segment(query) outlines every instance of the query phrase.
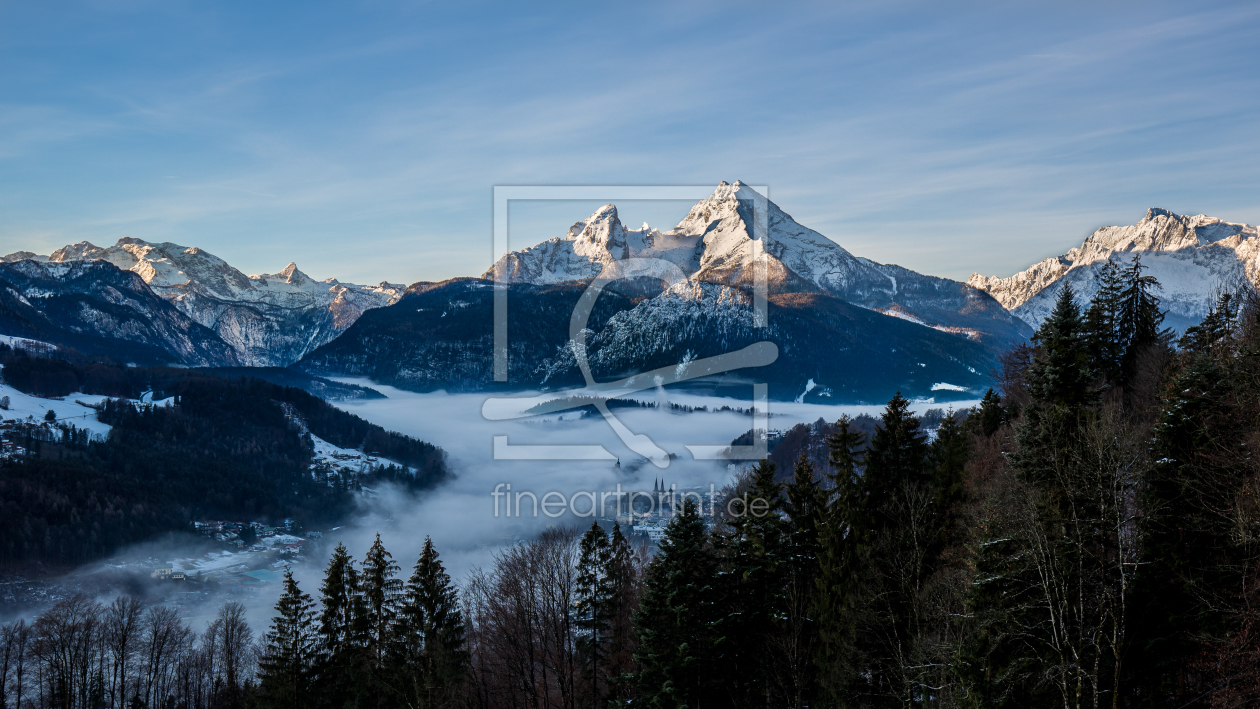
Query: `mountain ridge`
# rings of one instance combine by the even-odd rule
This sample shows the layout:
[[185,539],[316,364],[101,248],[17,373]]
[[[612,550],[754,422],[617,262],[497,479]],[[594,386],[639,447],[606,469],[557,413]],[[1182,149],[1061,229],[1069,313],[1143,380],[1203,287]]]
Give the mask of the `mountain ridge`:
[[33,261],[39,263],[59,263],[105,261],[122,270],[136,273],[157,295],[167,300],[195,321],[213,331],[237,353],[234,360],[223,364],[242,364],[250,366],[286,366],[340,334],[366,310],[396,302],[406,286],[384,282],[374,287],[343,283],[334,278],[317,281],[302,273],[293,262],[276,274],[247,275],[205,250],[167,242],[153,243],[125,236],[112,247],[100,247],[85,241],[63,247],[45,257],[22,251],[0,258],[0,262]]
[[0,326],[6,333],[109,356],[119,360],[150,364],[237,365],[236,353],[212,331],[189,318],[173,304],[157,295],[138,274],[118,269],[114,264],[94,261],[55,263],[24,260],[14,263],[0,263]]
[[1001,305],[1035,327],[1050,313],[1061,282],[1068,281],[1081,299],[1089,299],[1097,291],[1093,278],[1109,259],[1128,265],[1137,257],[1161,283],[1160,299],[1168,310],[1167,324],[1180,331],[1205,317],[1218,290],[1234,288],[1239,281],[1260,287],[1260,230],[1249,224],[1229,222],[1205,215],[1186,216],[1152,206],[1138,223],[1126,226],[1105,226],[1094,231],[1078,246],[1059,256],[1047,258],[1008,278],[986,277],[974,272],[967,283],[992,295]]
[[771,293],[820,292],[839,297],[856,305],[939,329],[1004,342],[1023,340],[1033,331],[981,289],[952,280],[920,274],[893,264],[882,264],[854,255],[820,233],[801,225],[774,203],[740,182],[728,183],[723,180],[709,197],[695,204],[675,228],[665,232],[645,226],[637,231],[626,228],[620,221],[615,205],[604,205],[559,237],[503,255],[481,277],[509,283],[551,284],[595,278],[608,264],[630,258],[656,258],[678,267],[679,272],[692,281],[749,288],[754,284],[758,234],[753,205],[763,201],[767,212],[764,242],[768,289]]

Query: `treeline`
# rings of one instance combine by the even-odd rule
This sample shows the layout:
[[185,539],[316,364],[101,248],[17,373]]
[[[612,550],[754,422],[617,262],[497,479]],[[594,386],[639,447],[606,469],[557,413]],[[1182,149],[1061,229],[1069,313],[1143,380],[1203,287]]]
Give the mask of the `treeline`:
[[755,465],[742,494],[769,501],[764,515],[731,519],[707,535],[692,509],[674,519],[646,575],[637,618],[637,702],[650,706],[1001,707],[1239,707],[1260,705],[1260,646],[1256,637],[1260,541],[1260,466],[1254,448],[1260,441],[1260,309],[1253,295],[1221,295],[1206,319],[1177,342],[1163,327],[1156,282],[1136,264],[1102,271],[1098,295],[1082,307],[1067,285],[1031,345],[1010,353],[1000,377],[1004,396],[990,392],[968,417],[945,417],[930,442],[902,397],[891,400],[876,431],[867,437],[843,418],[828,439],[828,470],[820,483],[807,456],[798,457],[791,483],[776,484],[771,463]]
[[[138,400],[144,393],[151,393],[154,400],[183,395],[189,389],[203,389],[215,382],[240,380],[251,396],[288,404],[299,414],[311,433],[340,447],[361,450],[370,455],[383,457],[425,473],[445,470],[444,454],[438,446],[387,430],[340,409],[297,386],[282,386],[260,378],[240,375],[246,368],[231,368],[225,376],[212,371],[162,367],[128,367],[115,362],[88,357],[72,350],[58,350],[55,356],[34,356],[24,350],[0,345],[0,362],[5,382],[22,392],[41,397],[63,397],[75,392]],[[264,377],[275,379],[282,376],[274,368],[261,372]],[[295,371],[284,380],[315,379]]]
[[[252,378],[225,379],[200,372],[146,382],[163,386],[156,395],[175,397],[171,406],[136,405],[123,400],[107,400],[97,417],[112,427],[107,439],[93,439],[71,426],[20,422],[2,435],[18,451],[0,462],[0,563],[78,563],[108,555],[120,547],[166,532],[184,530],[197,518],[295,520],[301,528],[336,521],[351,509],[353,490],[386,480],[411,489],[427,489],[445,478],[447,471],[442,451],[430,444],[387,432],[297,389],[287,389]],[[364,446],[387,450],[408,467],[382,465],[359,473],[312,467],[313,444],[285,407],[316,417],[317,431],[342,442],[362,434]],[[59,371],[68,362],[16,355],[8,362],[39,362],[29,371]]]
[[146,607],[136,598],[123,596],[105,606],[81,594],[59,602],[29,625],[24,620],[0,628],[0,707],[18,709],[182,708],[187,709],[237,709],[245,706],[256,669],[257,646],[240,603],[226,603],[205,629],[199,632],[182,621],[175,609],[163,606]]
[[[1156,282],[1135,265],[1103,270],[1098,296],[1081,305],[1067,285],[1030,346],[1009,353],[1001,373],[1002,396],[990,391],[967,417],[946,415],[930,439],[902,397],[893,397],[870,436],[842,418],[827,438],[827,469],[815,470],[807,455],[797,458],[790,482],[779,483],[769,460],[752,467],[735,494],[755,513],[729,516],[710,529],[690,501],[670,523],[657,555],[646,565],[615,565],[597,527],[582,539],[560,529],[501,553],[490,571],[474,574],[463,597],[467,666],[458,700],[475,707],[927,707],[1244,707],[1260,705],[1260,646],[1256,634],[1260,584],[1260,471],[1254,449],[1260,441],[1260,310],[1253,296],[1221,295],[1207,318],[1177,342],[1163,327]],[[380,692],[371,699],[380,706],[403,706]]]
[[798,456],[789,482],[779,482],[769,460],[754,465],[732,494],[725,518],[706,523],[690,500],[670,522],[657,554],[646,565],[614,527],[611,536],[595,525],[584,535],[558,528],[501,552],[457,594],[429,542],[407,582],[378,540],[357,568],[343,547],[335,551],[315,602],[289,577],[265,646],[254,701],[261,707],[650,707],[1244,707],[1260,705],[1260,643],[1257,639],[1260,544],[1260,306],[1252,295],[1222,295],[1206,319],[1177,342],[1163,327],[1156,282],[1135,265],[1103,270],[1098,296],[1081,305],[1067,285],[1030,346],[1016,349],[1004,360],[1000,395],[992,391],[965,417],[946,414],[930,438],[904,398],[894,396],[869,436],[843,417],[828,434],[825,470]]
[[635,617],[645,559],[614,526],[611,536],[596,525],[581,537],[572,529],[549,529],[535,540],[501,551],[491,569],[474,571],[460,594],[428,539],[406,582],[378,537],[358,566],[343,545],[333,552],[315,602],[288,574],[259,662],[260,672],[252,701],[256,707],[551,707],[606,706],[627,702],[638,696],[635,654],[638,635]]
[[399,578],[399,568],[378,537],[357,568],[345,547],[339,544],[329,561],[317,604],[300,588],[290,573],[286,572],[283,591],[259,658],[258,684],[250,705],[262,708],[372,707],[445,707],[462,705],[467,697],[469,670],[468,633],[458,594],[431,541],[427,537],[420,556],[406,582]]

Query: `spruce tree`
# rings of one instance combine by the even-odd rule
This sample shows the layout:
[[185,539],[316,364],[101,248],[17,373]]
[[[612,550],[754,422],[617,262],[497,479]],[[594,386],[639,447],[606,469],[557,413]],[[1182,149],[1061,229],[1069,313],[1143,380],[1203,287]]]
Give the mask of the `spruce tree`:
[[[925,435],[919,430],[919,422],[910,409],[910,402],[898,392],[888,403],[881,418],[881,422],[864,456],[865,470],[862,479],[866,499],[865,506],[868,512],[877,513],[885,508],[889,500],[906,484],[927,482],[930,477],[925,466],[928,450]],[[886,524],[886,520],[870,519],[867,523],[872,525],[869,532],[873,533]]]
[[277,613],[265,638],[265,646],[259,661],[259,675],[261,704],[270,709],[303,709],[316,703],[316,698],[312,690],[312,677],[318,650],[318,635],[315,628],[314,605],[309,595],[301,591],[290,570],[286,568],[284,574],[283,591],[275,607]]
[[614,523],[610,539],[610,548],[606,576],[611,594],[608,601],[609,611],[607,662],[607,674],[610,700],[619,704],[634,699],[633,654],[636,644],[636,637],[633,625],[633,615],[638,599],[638,570],[634,552],[618,524]]
[[1016,432],[1017,448],[1011,460],[1027,481],[1037,485],[1052,485],[1051,480],[1068,462],[1088,414],[1100,396],[1092,386],[1094,376],[1079,310],[1070,284],[1064,283],[1052,313],[1032,337],[1038,346],[1028,370],[1029,391],[1032,400],[1024,413],[1024,420]]
[[363,612],[359,619],[366,642],[366,660],[371,671],[377,675],[384,667],[403,593],[403,582],[396,577],[400,569],[382,543],[378,532],[362,563],[360,587],[363,600]]
[[609,575],[612,551],[607,535],[595,521],[580,541],[575,594],[575,624],[581,634],[578,643],[583,665],[583,671],[589,688],[591,709],[602,705],[606,694],[607,649],[614,590],[614,581]]
[[465,644],[466,630],[457,592],[430,538],[426,536],[423,548],[404,590],[397,623],[395,652],[397,656],[393,673],[403,687],[407,705],[432,709],[456,706],[465,680],[469,657]]
[[727,673],[725,685],[736,704],[767,703],[772,691],[772,679],[781,673],[780,654],[771,654],[770,643],[776,632],[776,621],[783,612],[783,592],[784,552],[786,530],[782,515],[781,485],[777,482],[775,465],[764,458],[751,468],[751,486],[742,497],[740,514],[729,521],[731,532],[719,540],[723,559],[718,595],[725,610],[718,627],[719,633],[725,640],[721,648]]
[[965,466],[970,455],[971,439],[964,425],[951,409],[942,421],[931,444],[930,459],[932,474],[931,484],[937,495],[936,504],[942,536],[938,542],[943,546],[959,544],[963,542],[964,531],[961,527],[962,505],[965,499]]
[[[839,705],[876,705],[912,702],[928,690],[925,634],[930,630],[924,602],[926,583],[937,567],[941,533],[926,439],[905,398],[898,394],[887,404],[882,420],[863,457],[865,468],[852,484],[839,479],[836,499],[845,518],[828,522],[848,527],[842,532],[831,529],[825,537],[831,546],[833,537],[840,536],[839,551],[824,551],[824,557],[839,557],[838,569],[823,568],[833,596],[823,618],[825,642],[832,645],[823,654],[845,667],[824,669],[827,700]],[[842,462],[847,456],[843,444],[835,448],[835,457]]]
[[694,500],[686,499],[681,512],[671,520],[645,578],[640,606],[633,619],[640,642],[635,654],[639,667],[639,702],[653,709],[699,708],[710,704],[715,696],[726,693],[720,685],[721,668],[718,663],[714,625],[716,612],[713,585],[716,563],[703,520]]
[[967,420],[968,427],[977,434],[987,437],[991,436],[1003,425],[1007,422],[1007,412],[1001,402],[1001,397],[990,387],[982,399],[980,405],[973,409]]
[[828,704],[834,706],[849,700],[848,691],[859,671],[853,616],[855,597],[850,583],[852,555],[849,535],[851,521],[861,514],[865,502],[861,486],[862,445],[865,437],[863,433],[854,429],[848,416],[842,416],[836,423],[837,431],[827,439],[831,472],[828,476],[831,486],[826,508],[821,516],[819,570],[813,611],[818,627],[818,646],[814,656],[819,692]]
[[1134,583],[1137,611],[1135,657],[1130,664],[1133,689],[1147,706],[1178,706],[1206,689],[1207,681],[1195,667],[1209,643],[1229,634],[1238,572],[1246,566],[1245,546],[1240,545],[1233,511],[1254,478],[1247,460],[1236,452],[1245,451],[1244,432],[1236,423],[1245,417],[1236,404],[1231,373],[1208,353],[1192,354],[1173,382],[1155,430],[1153,465],[1139,494],[1144,514],[1139,524],[1146,558]]
[[321,588],[321,610],[319,616],[319,656],[318,691],[330,707],[342,707],[351,704],[358,687],[359,677],[357,671],[363,640],[357,629],[360,625],[359,617],[362,613],[362,600],[359,575],[345,546],[339,543],[331,556]]
[[777,692],[783,704],[797,708],[810,706],[817,693],[817,670],[814,662],[819,628],[813,616],[820,570],[821,536],[827,501],[812,464],[803,450],[794,466],[793,481],[785,487],[785,511],[787,515],[786,541],[782,564],[785,570],[782,619],[778,624],[775,647],[771,650],[782,657],[782,670],[777,677]]
[[1208,313],[1200,323],[1187,329],[1178,344],[1183,349],[1197,353],[1206,352],[1233,332],[1238,314],[1238,301],[1230,292],[1220,294]]
[[1160,299],[1152,292],[1161,286],[1154,276],[1145,276],[1141,273],[1146,267],[1140,263],[1140,254],[1135,256],[1132,266],[1124,271],[1124,288],[1121,294],[1119,320],[1119,329],[1123,336],[1123,351],[1120,370],[1121,383],[1130,384],[1137,372],[1139,359],[1149,348],[1158,343],[1163,335],[1161,328],[1165,315],[1160,309]]
[[1038,347],[1028,374],[1029,392],[1035,400],[1053,406],[1075,409],[1092,403],[1096,397],[1090,388],[1094,375],[1090,365],[1089,349],[1085,340],[1081,315],[1070,283],[1065,282],[1057,298],[1053,311],[1032,338]]
[[[1127,649],[1127,604],[1135,557],[1131,518],[1138,469],[1127,443],[1125,416],[1098,405],[1098,358],[1091,355],[1090,331],[1082,322],[1071,288],[1065,283],[1052,313],[1033,337],[1038,346],[1027,375],[1030,402],[1016,427],[1015,448],[1007,457],[1012,475],[999,464],[993,474],[991,491],[976,513],[974,554],[975,578],[968,595],[977,630],[962,655],[971,693],[986,704],[1016,706],[1053,702],[1067,706],[1115,698],[1122,658]],[[1122,299],[1120,331],[1125,331]],[[1127,375],[1120,367],[1121,386]]]
[[1102,267],[1096,277],[1097,290],[1086,311],[1083,323],[1084,338],[1093,371],[1108,383],[1117,384],[1121,381],[1121,368],[1125,339],[1120,328],[1121,301],[1123,293],[1123,276],[1115,262],[1109,260]]

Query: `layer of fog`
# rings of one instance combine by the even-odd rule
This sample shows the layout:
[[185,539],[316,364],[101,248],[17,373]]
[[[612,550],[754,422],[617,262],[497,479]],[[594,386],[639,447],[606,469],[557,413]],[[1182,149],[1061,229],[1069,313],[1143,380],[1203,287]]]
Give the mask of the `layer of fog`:
[[[602,416],[568,414],[507,421],[487,421],[481,413],[488,394],[413,393],[359,379],[339,380],[372,387],[386,395],[385,399],[335,402],[338,407],[384,427],[440,445],[446,451],[454,477],[437,489],[414,495],[388,492],[365,502],[363,516],[353,524],[325,535],[326,547],[342,542],[357,556],[362,556],[378,531],[385,545],[406,572],[415,561],[426,536],[431,536],[453,577],[460,580],[473,568],[491,563],[495,551],[552,525],[590,526],[591,517],[532,515],[528,499],[522,505],[522,516],[507,517],[502,505],[496,517],[494,491],[501,484],[514,492],[529,491],[540,497],[553,490],[568,498],[578,491],[651,490],[657,478],[680,489],[697,487],[721,489],[746,462],[696,461],[685,446],[727,444],[753,427],[750,414],[710,411],[721,406],[748,408],[754,402],[679,392],[648,391],[634,398],[711,409],[690,414],[668,408],[614,409],[616,416],[631,432],[645,434],[673,456],[663,470],[629,450]],[[509,444],[600,444],[620,460],[620,468],[612,461],[532,460],[495,460],[493,438],[506,435]],[[828,405],[770,401],[770,429],[785,430],[796,424],[863,414],[879,416],[883,405]],[[914,404],[917,413],[943,406],[929,401]],[[950,404],[958,411],[977,402],[963,401]],[[589,503],[584,496],[577,507],[585,513]]]
[[[720,489],[748,462],[695,461],[686,445],[725,445],[753,427],[749,413],[701,411],[686,413],[668,407],[613,410],[617,417],[631,432],[645,434],[673,456],[663,470],[629,450],[602,417],[574,412],[506,421],[489,421],[481,414],[488,394],[414,393],[360,379],[340,380],[371,387],[386,395],[384,399],[332,402],[337,406],[385,428],[434,443],[445,449],[453,477],[435,489],[413,493],[386,487],[361,497],[356,513],[340,528],[322,530],[323,537],[309,546],[304,561],[288,561],[303,590],[317,598],[328,556],[337,543],[344,543],[356,560],[362,558],[378,532],[406,579],[426,537],[431,536],[453,578],[461,583],[472,569],[491,565],[496,552],[551,525],[590,526],[590,517],[532,515],[530,502],[523,503],[522,516],[507,516],[503,502],[496,517],[494,491],[497,485],[510,486],[513,493],[528,491],[540,498],[552,490],[568,497],[579,491],[651,490],[657,478],[680,489],[698,487]],[[242,601],[257,632],[265,631],[281,588],[278,582],[250,592],[189,593],[171,581],[153,581],[148,575],[157,565],[209,571],[226,565],[280,569],[282,565],[262,552],[225,552],[217,542],[190,534],[173,534],[122,550],[111,559],[85,566],[41,588],[32,586],[34,604],[12,611],[26,618],[64,595],[82,591],[104,602],[124,592],[144,596],[149,602],[179,605],[182,616],[198,627],[211,619],[223,601]],[[493,439],[505,435],[510,444],[600,444],[620,461],[495,460]],[[828,405],[770,401],[769,429],[786,430],[798,423],[835,420],[842,414],[879,416],[883,405]],[[751,407],[752,401],[657,389],[634,396],[640,400],[695,407]],[[928,401],[914,404],[917,413],[945,406]],[[976,402],[953,402],[956,411]],[[580,506],[584,513],[588,504],[583,497]]]

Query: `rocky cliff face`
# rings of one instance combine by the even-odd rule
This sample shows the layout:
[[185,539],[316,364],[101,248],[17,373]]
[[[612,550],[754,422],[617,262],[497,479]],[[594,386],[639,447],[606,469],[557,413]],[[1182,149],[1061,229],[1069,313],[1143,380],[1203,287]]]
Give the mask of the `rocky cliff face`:
[[125,362],[148,364],[229,365],[238,363],[237,353],[208,328],[198,324],[165,299],[157,296],[139,275],[99,262],[43,263],[30,259],[12,263],[0,263],[0,326],[4,333],[108,355]]
[[[1004,343],[1025,338],[1032,330],[981,289],[946,279],[926,276],[895,265],[881,264],[851,254],[837,243],[800,224],[774,204],[738,182],[729,185],[723,181],[709,198],[696,204],[679,224],[665,233],[647,226],[633,231],[620,223],[615,205],[605,205],[584,220],[573,225],[565,235],[504,256],[482,276],[512,283],[548,284],[594,278],[606,265],[630,258],[655,258],[671,263],[691,281],[745,287],[755,284],[756,241],[763,242],[767,283],[771,293],[823,293],[842,298],[850,303],[934,328]],[[764,235],[759,234],[755,204],[765,205]]]
[[1184,216],[1154,207],[1135,225],[1102,227],[1091,234],[1081,245],[1058,257],[1048,258],[1009,278],[989,277],[973,274],[967,283],[993,296],[999,303],[1035,327],[1048,316],[1063,282],[1069,282],[1083,301],[1096,294],[1095,275],[1109,259],[1128,265],[1137,256],[1163,286],[1159,294],[1168,314],[1166,323],[1180,330],[1203,319],[1217,291],[1245,283],[1260,286],[1260,234],[1255,226],[1228,222],[1204,215]]
[[[771,294],[768,305],[768,327],[758,326],[745,292],[712,283],[684,281],[651,298],[631,298],[615,292],[601,294],[587,323],[585,353],[596,381],[609,381],[664,367],[688,369],[697,359],[729,353],[762,341],[774,342],[779,354],[774,364],[705,377],[689,385],[747,398],[749,381],[767,382],[772,398],[822,402],[884,402],[897,390],[910,397],[973,398],[982,394],[1001,349],[992,343],[927,327],[861,307],[822,292]],[[396,305],[370,311],[340,337],[306,356],[297,366],[311,373],[356,375],[411,390],[561,389],[585,384],[576,360],[577,346],[569,337],[570,318],[586,287],[582,283],[512,284],[508,287],[508,383],[493,382],[493,283],[478,279],[458,279],[414,287]]]
[[249,366],[285,366],[339,335],[367,310],[395,302],[405,289],[402,285],[383,283],[376,286],[345,284],[333,279],[314,281],[291,264],[277,274],[246,275],[215,256],[199,248],[125,238],[105,249],[84,241],[64,247],[43,258],[23,251],[4,257],[4,261],[28,260],[61,263],[103,261],[139,276],[156,293],[198,323],[210,329],[234,350],[236,362]]

